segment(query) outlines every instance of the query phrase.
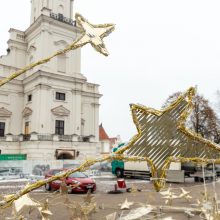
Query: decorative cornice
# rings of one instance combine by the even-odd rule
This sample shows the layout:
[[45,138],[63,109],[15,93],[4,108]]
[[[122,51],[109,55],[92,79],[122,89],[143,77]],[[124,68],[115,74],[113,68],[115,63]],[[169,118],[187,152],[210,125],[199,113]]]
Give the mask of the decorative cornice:
[[[9,39],[7,42],[7,44],[11,47],[18,48],[13,45],[19,45],[25,47],[22,49],[26,51],[27,43],[28,42],[23,42],[12,39]],[[21,49],[20,47],[19,49]]]
[[31,115],[33,111],[31,111],[33,110],[28,107],[25,107],[25,108],[22,113],[23,117],[26,117]]
[[87,97],[89,97],[92,98],[90,97],[95,98],[101,98],[103,95],[97,92],[97,93],[85,91],[77,89],[72,89],[71,92],[77,95],[81,95]]
[[61,105],[61,106],[56,107],[52,109],[51,110],[52,113],[57,116],[69,116],[70,112],[70,111]]
[[68,44],[69,43],[64,40],[58,40],[60,41],[56,41],[53,43],[57,46],[62,45],[63,46],[67,46]]
[[44,15],[40,15],[34,23],[32,23],[32,25],[25,31],[25,35],[29,35],[34,31],[44,22],[48,22],[48,23],[56,25],[56,26],[64,28],[71,31],[75,31],[75,32],[79,31],[79,28],[74,26],[72,26],[68,24],[63,23],[52,18],[48,16]]
[[58,74],[55,72],[48,72],[40,70],[39,70],[35,72],[23,80],[23,83],[26,84],[32,81],[36,81],[37,78],[42,77],[48,77],[48,79],[54,79],[61,80],[74,83],[84,83],[86,82],[86,78],[85,77],[81,78],[78,78],[66,75],[62,75]]
[[29,54],[36,51],[37,49],[33,43],[28,49],[27,52]]
[[98,103],[91,103],[91,105],[95,107],[99,107],[101,105]]
[[48,90],[52,88],[49,84],[42,84],[40,83],[35,86],[36,88],[39,87],[42,89],[47,89]]
[[11,28],[9,29],[9,33],[14,32],[16,32],[23,35],[25,34],[25,32],[17,29]]
[[1,108],[0,109],[0,117],[11,117],[12,114],[13,113],[3,107]]

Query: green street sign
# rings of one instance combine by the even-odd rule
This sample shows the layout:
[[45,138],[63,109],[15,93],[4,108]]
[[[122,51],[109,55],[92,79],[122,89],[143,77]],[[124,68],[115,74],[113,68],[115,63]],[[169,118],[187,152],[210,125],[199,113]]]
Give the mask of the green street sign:
[[3,160],[26,160],[27,159],[27,155],[25,154],[0,154],[0,161]]

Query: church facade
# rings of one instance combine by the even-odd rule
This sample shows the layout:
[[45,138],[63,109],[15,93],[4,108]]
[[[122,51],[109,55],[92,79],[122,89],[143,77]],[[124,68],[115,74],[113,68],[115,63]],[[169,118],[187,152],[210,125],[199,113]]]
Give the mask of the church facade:
[[[1,87],[0,88],[0,150],[2,155],[25,155],[26,160],[45,159],[75,159],[81,155],[96,156],[100,154],[99,131],[99,100],[101,96],[99,92],[99,85],[93,83],[89,83],[86,78],[81,72],[81,51],[78,49],[56,57],[47,63],[36,67]],[[51,55],[57,51],[61,50],[74,41],[81,34],[73,19],[73,0],[31,0],[31,25],[24,31],[13,29],[9,30],[10,36],[8,43],[7,55],[1,56],[0,61],[0,80],[12,73],[28,65]]]

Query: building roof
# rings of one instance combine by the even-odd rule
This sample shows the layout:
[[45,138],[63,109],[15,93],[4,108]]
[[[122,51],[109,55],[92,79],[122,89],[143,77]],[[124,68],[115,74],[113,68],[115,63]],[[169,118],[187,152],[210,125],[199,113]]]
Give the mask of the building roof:
[[102,122],[99,126],[99,139],[102,140],[109,140],[109,137],[106,132],[102,125]]

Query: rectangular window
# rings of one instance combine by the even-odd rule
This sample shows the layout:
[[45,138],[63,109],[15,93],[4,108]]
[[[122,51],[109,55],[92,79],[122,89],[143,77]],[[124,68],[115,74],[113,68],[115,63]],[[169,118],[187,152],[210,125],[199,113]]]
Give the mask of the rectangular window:
[[58,56],[57,57],[57,63],[58,67],[57,68],[58,72],[60,72],[65,73],[66,71],[66,56],[64,55],[60,55]]
[[0,122],[0,137],[4,137],[5,135],[5,123],[4,122]]
[[25,129],[24,133],[25,135],[29,135],[30,131],[30,126],[29,122],[25,122]]
[[30,95],[32,94],[28,95],[28,102],[31,102],[32,100],[32,95]]
[[65,93],[56,92],[56,100],[61,100],[65,101]]
[[56,120],[55,125],[55,134],[62,135],[64,135],[64,121],[62,120]]

